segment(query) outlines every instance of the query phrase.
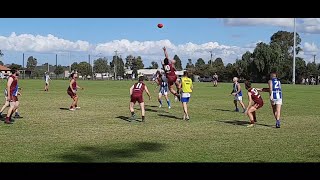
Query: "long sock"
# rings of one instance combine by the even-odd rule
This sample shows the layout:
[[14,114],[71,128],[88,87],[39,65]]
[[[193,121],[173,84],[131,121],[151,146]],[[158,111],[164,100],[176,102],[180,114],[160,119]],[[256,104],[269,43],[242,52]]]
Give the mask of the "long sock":
[[160,99],[158,100],[161,106],[162,106],[162,100]]
[[19,116],[19,113],[17,112],[15,112],[15,116]]
[[169,106],[171,106],[170,101],[171,100],[167,100],[168,107]]
[[131,112],[132,117],[134,115],[136,114],[133,112]]
[[142,121],[146,120],[145,119],[145,116],[142,116]]

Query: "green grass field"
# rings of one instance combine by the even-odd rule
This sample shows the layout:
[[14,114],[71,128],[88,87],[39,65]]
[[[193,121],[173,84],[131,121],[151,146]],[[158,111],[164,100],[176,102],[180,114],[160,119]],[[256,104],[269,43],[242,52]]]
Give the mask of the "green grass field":
[[[131,115],[128,109],[129,101],[129,89],[132,84],[132,81],[78,81],[79,85],[86,89],[79,92],[79,105],[81,109],[73,112],[61,109],[70,107],[71,99],[66,93],[68,81],[59,80],[51,82],[49,92],[43,92],[44,82],[39,80],[20,80],[19,84],[23,88],[22,92],[20,111],[22,119],[17,119],[13,125],[0,124],[0,162],[7,162],[320,162],[320,109],[320,86],[283,85],[284,97],[281,129],[272,128],[275,124],[267,93],[262,94],[265,102],[264,107],[257,112],[258,125],[253,128],[247,128],[248,118],[244,114],[233,112],[233,98],[229,94],[231,90],[231,84],[221,84],[215,89],[211,83],[194,83],[194,89],[189,106],[190,122],[181,120],[182,114],[181,104],[174,101],[171,94],[172,109],[168,110],[165,101],[163,108],[158,108],[157,95],[153,90],[155,86],[150,82],[146,82],[152,93],[152,100],[148,101],[145,94],[146,110],[146,123],[130,122],[123,120]],[[141,114],[137,104],[136,112],[140,119]],[[266,87],[266,84],[253,84],[257,87]],[[248,104],[246,95],[243,101]],[[3,82],[0,89],[4,88]]]

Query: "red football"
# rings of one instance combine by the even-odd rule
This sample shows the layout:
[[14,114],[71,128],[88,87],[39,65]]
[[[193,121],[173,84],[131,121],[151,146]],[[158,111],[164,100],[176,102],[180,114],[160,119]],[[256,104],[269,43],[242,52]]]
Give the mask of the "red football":
[[158,24],[158,28],[162,28],[163,26],[163,24]]

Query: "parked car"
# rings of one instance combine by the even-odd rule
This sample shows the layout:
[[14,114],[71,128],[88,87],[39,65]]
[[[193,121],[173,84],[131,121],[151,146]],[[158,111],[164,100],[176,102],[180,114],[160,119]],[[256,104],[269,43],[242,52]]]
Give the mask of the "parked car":
[[200,77],[199,80],[201,82],[212,82],[213,80],[213,78],[211,77],[206,76],[204,77]]

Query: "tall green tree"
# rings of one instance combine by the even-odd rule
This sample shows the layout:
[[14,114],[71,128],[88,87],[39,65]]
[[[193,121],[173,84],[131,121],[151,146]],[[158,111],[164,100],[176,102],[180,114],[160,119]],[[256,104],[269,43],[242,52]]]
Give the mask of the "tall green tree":
[[63,73],[64,72],[64,68],[60,65],[59,65],[55,68],[54,72],[56,75],[57,76]]
[[77,66],[77,70],[79,74],[80,73],[82,76],[86,76],[90,75],[90,76],[92,75],[91,68],[92,68],[90,64],[88,62],[84,61],[80,62]]
[[18,64],[13,63],[9,66],[8,67],[8,68],[13,69],[22,69],[22,66]]
[[110,66],[109,68],[108,62],[106,58],[100,58],[94,61],[94,68],[93,66],[94,72],[99,73],[105,73],[110,71]]
[[158,69],[159,66],[157,62],[153,61],[151,63],[151,69]]
[[30,71],[34,71],[36,66],[37,66],[37,59],[32,56],[30,56],[29,58],[28,56],[27,62],[27,66],[26,64],[27,69],[32,70]]
[[75,62],[71,64],[71,71],[77,71],[78,69],[78,64],[79,63]]
[[[288,58],[293,56],[294,37],[294,32],[282,31],[278,31],[271,36],[271,40],[270,45],[275,43],[279,45],[280,45],[281,50],[284,55],[285,58]],[[302,50],[299,46],[301,43],[301,39],[299,34],[297,32],[296,35],[296,54],[297,54]]]
[[113,56],[113,59],[111,63],[110,64],[111,70],[110,70],[115,76],[119,76],[123,77],[125,72],[124,65],[124,63],[121,57],[117,56]]
[[176,61],[175,65],[175,69],[179,71],[183,70],[182,65],[182,63],[178,55],[175,55],[173,59]]

